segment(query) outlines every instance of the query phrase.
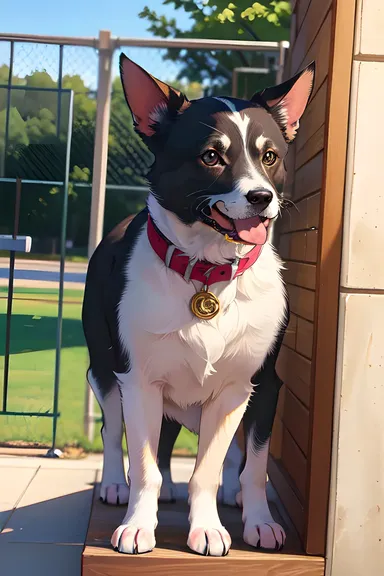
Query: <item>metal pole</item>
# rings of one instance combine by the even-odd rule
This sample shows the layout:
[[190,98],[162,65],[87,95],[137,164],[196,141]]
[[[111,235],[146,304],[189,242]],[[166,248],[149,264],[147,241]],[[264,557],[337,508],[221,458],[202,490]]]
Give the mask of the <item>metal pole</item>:
[[84,433],[87,438],[92,443],[94,439],[95,427],[94,400],[93,392],[89,384],[88,380],[86,380],[85,387],[85,396],[84,419]]
[[99,36],[99,63],[97,97],[97,104],[94,151],[92,181],[92,192],[88,256],[91,257],[95,249],[102,239],[105,201],[105,194],[108,148],[109,123],[110,117],[111,91],[112,61],[113,51],[111,47],[111,35],[110,31],[100,31]]
[[59,89],[58,95],[57,110],[56,129],[56,133],[58,139],[60,135],[61,114],[62,94],[62,84],[63,62],[63,45],[59,45],[59,63],[58,86],[58,91]]
[[[110,49],[120,48],[124,46],[154,48],[176,48],[218,50],[236,50],[259,51],[279,51],[279,42],[258,41],[250,40],[246,41],[236,40],[228,40],[185,38],[115,38],[111,39]],[[51,36],[41,35],[0,33],[0,41],[31,43],[56,44],[62,45],[99,47],[100,38],[86,37]]]
[[6,157],[8,147],[10,115],[11,103],[11,91],[13,72],[14,48],[14,42],[12,41],[10,45],[10,61],[8,79],[7,102],[6,108],[5,127],[4,146],[4,150],[2,160],[2,164],[0,168],[0,177],[5,177]]
[[63,192],[62,218],[61,227],[61,241],[60,269],[59,290],[58,313],[56,345],[55,364],[54,387],[53,410],[53,422],[52,447],[46,456],[56,456],[55,449],[57,429],[60,373],[61,348],[62,342],[62,328],[63,310],[64,288],[65,257],[66,247],[66,237],[68,204],[68,198],[70,163],[70,158],[73,118],[73,90],[69,95],[69,108],[67,136],[66,155],[65,170]]
[[280,41],[279,44],[279,64],[278,69],[276,75],[276,84],[280,84],[283,80],[284,71],[285,59],[286,51],[289,47],[289,42],[287,41]]
[[[99,31],[99,66],[97,96],[97,107],[94,152],[92,179],[92,191],[88,257],[90,258],[103,236],[103,231],[105,200],[107,166],[109,125],[110,117],[112,62],[113,51],[110,31]],[[85,391],[84,433],[91,443],[94,437],[94,396],[87,381]]]
[[98,39],[91,37],[78,37],[56,36],[33,35],[29,34],[18,34],[0,33],[0,41],[13,41],[27,43],[59,44],[75,46],[88,46],[97,48]]
[[[12,308],[14,284],[15,255],[15,251],[10,251],[10,257],[9,276],[8,287],[7,310],[5,345],[4,374],[3,387],[3,400],[2,411],[7,412],[7,400],[9,377],[10,344],[11,334],[11,326]],[[20,213],[21,187],[22,182],[20,178],[16,178],[16,190],[15,209],[14,222],[13,239],[16,240],[18,232]]]
[[210,50],[236,50],[259,51],[279,51],[280,42],[275,42],[231,40],[204,39],[190,38],[119,38],[113,39],[114,48],[120,48],[125,46],[134,47],[157,48],[203,49]]
[[245,67],[237,67],[232,70],[232,97],[238,97],[238,82],[239,74],[267,74],[271,71],[267,68]]
[[238,72],[236,68],[232,70],[232,96],[234,99],[237,95],[237,90],[238,76]]

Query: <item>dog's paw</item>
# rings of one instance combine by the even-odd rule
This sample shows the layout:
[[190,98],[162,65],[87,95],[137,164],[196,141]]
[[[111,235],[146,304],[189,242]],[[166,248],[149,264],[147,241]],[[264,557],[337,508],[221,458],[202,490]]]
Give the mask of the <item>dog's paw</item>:
[[218,492],[218,501],[222,504],[226,506],[236,507],[238,506],[237,499],[238,488],[233,489],[229,489],[225,485],[221,485]]
[[168,482],[163,482],[161,488],[159,498],[159,502],[166,503],[175,503],[177,498],[176,485],[171,481]]
[[243,537],[245,542],[253,547],[271,550],[279,550],[285,545],[286,535],[284,529],[277,523],[272,520],[272,522],[255,524],[247,521],[244,527],[244,533]]
[[199,554],[207,556],[223,556],[227,555],[231,545],[231,538],[226,529],[222,526],[215,528],[194,528],[189,534],[187,544],[190,549]]
[[127,505],[129,498],[129,488],[127,484],[120,484],[115,483],[107,485],[101,485],[100,494],[100,500],[104,503],[115,506],[120,505]]
[[141,554],[149,552],[153,550],[156,544],[154,531],[147,528],[140,528],[122,523],[114,532],[111,539],[111,544],[116,551],[126,554]]
[[237,500],[236,498],[239,491],[241,491],[241,486],[239,481],[238,468],[229,468],[223,470],[223,481],[219,489],[218,494],[218,501],[225,505],[234,507],[238,506]]

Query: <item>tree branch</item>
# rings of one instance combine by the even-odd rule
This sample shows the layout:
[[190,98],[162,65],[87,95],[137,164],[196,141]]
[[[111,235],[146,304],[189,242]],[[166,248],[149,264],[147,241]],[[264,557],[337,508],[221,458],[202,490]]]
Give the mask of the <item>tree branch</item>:
[[239,23],[240,27],[245,31],[251,36],[253,40],[258,41],[260,41],[261,40],[259,36],[256,34],[254,32],[250,26],[242,19]]

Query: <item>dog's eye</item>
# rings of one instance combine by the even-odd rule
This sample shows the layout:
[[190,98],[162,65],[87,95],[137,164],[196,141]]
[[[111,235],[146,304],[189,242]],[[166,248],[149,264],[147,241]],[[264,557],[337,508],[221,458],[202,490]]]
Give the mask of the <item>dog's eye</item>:
[[271,150],[268,150],[263,156],[262,161],[265,165],[270,166],[271,166],[276,162],[277,158],[277,157],[276,153]]
[[215,166],[221,162],[221,158],[219,154],[214,150],[210,149],[208,150],[202,154],[201,159],[203,163],[210,167]]

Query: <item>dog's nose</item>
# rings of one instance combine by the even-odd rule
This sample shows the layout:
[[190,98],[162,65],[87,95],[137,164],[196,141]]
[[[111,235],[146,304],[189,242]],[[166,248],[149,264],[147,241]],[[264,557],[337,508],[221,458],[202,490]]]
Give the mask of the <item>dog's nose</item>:
[[260,207],[261,211],[265,209],[269,205],[272,200],[273,196],[272,192],[265,189],[258,189],[254,190],[250,190],[247,194],[246,197],[249,203],[256,206]]

